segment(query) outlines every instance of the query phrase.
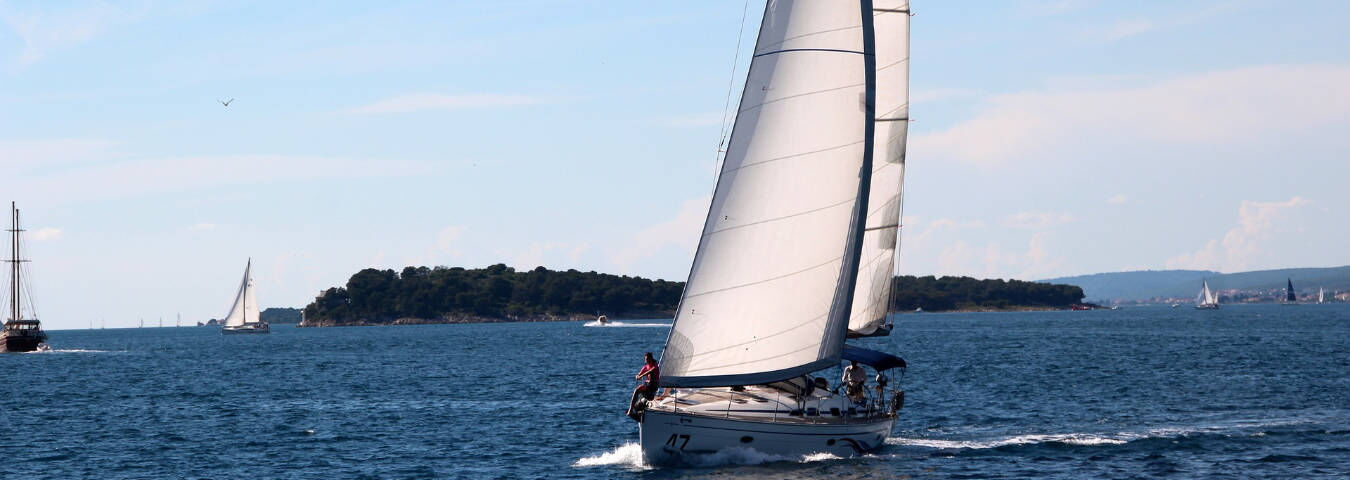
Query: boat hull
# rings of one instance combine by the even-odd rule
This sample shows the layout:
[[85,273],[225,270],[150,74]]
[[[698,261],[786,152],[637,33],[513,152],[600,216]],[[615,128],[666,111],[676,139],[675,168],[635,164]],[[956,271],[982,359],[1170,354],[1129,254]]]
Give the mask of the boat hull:
[[223,335],[241,334],[263,334],[270,333],[270,328],[266,325],[255,326],[251,325],[244,325],[246,326],[234,327],[224,327],[220,330]]
[[7,336],[0,336],[0,353],[15,353],[36,351],[43,342],[42,338],[35,336]]
[[880,447],[892,429],[895,420],[894,416],[835,423],[774,423],[648,410],[643,415],[639,428],[640,442],[645,462],[654,465],[686,464],[692,455],[710,454],[730,448],[743,448],[774,456],[795,457],[817,453],[827,453],[843,457],[857,456]]

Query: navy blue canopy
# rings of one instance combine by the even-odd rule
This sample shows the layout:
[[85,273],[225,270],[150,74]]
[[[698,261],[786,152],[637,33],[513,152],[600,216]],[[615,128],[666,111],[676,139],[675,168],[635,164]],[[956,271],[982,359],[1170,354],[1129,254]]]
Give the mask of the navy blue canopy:
[[855,361],[870,366],[879,371],[882,371],[897,367],[902,368],[907,368],[906,362],[902,358],[889,354],[883,352],[856,347],[849,345],[843,346],[842,359],[849,361]]

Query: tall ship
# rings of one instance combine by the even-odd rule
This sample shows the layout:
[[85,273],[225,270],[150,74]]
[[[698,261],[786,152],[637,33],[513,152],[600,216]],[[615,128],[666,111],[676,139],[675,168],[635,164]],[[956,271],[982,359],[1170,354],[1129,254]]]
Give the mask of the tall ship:
[[244,276],[229,313],[223,321],[222,334],[261,334],[270,332],[269,324],[260,319],[260,312],[254,291],[253,280],[251,276],[251,258],[246,265]]
[[1285,293],[1284,299],[1281,303],[1285,305],[1296,305],[1298,301],[1296,293],[1292,284],[1292,279],[1287,277],[1287,285]]
[[1198,309],[1219,309],[1219,301],[1218,294],[1210,290],[1206,281],[1202,281],[1202,289],[1197,296],[1195,308]]
[[[775,455],[802,455],[819,452],[851,457],[879,448],[890,433],[904,400],[894,373],[906,366],[898,356],[845,343],[849,339],[890,334],[887,318],[898,247],[909,103],[909,3],[905,0],[780,0],[767,3],[739,106],[686,286],[659,362],[663,392],[638,405],[639,438],[643,457],[650,464],[680,463],[685,457],[737,447]],[[842,382],[839,367],[846,362],[857,381]]]
[[41,328],[41,323],[36,314],[31,298],[31,290],[25,286],[24,281],[26,270],[23,265],[29,262],[21,257],[22,250],[20,216],[16,206],[12,201],[11,230],[11,258],[6,261],[10,266],[10,278],[8,294],[9,300],[9,314],[0,333],[0,352],[28,352],[44,349],[47,336]]

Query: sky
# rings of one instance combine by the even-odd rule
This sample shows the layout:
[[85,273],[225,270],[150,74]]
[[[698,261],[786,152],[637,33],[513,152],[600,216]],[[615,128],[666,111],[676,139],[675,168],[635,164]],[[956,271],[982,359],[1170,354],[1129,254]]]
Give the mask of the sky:
[[[117,327],[219,318],[226,313],[249,257],[262,305],[300,307],[360,269],[425,265],[571,268],[683,281],[706,212],[728,86],[740,82],[764,1],[750,0],[743,33],[741,2],[518,1],[350,2],[184,1],[0,1],[0,194],[22,208],[37,309],[47,328]],[[957,2],[915,0],[912,39],[912,116],[900,273],[1031,279],[1119,270],[1183,268],[1226,271],[1349,264],[1350,140],[1350,2],[1119,2],[1076,0]]]

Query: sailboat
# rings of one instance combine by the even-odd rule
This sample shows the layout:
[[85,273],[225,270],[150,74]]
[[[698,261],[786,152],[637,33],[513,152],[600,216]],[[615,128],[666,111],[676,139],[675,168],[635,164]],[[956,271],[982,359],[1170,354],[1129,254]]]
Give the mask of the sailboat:
[[[737,114],[691,270],[660,360],[662,395],[639,405],[646,408],[637,416],[642,457],[650,464],[680,463],[690,455],[707,454],[730,448],[746,448],[773,455],[802,455],[819,452],[852,457],[880,447],[889,434],[903,404],[903,393],[888,375],[906,363],[895,355],[844,344],[846,339],[889,334],[888,315],[899,235],[908,115],[909,5],[907,0],[780,0],[767,3]],[[875,371],[875,380],[851,395],[829,385],[844,360]]]
[[[30,290],[23,285],[24,270],[21,264],[29,262],[21,258],[21,234],[24,230],[20,226],[19,211],[12,201],[12,226],[10,230],[12,239],[10,265],[9,305],[10,313],[0,333],[0,353],[11,352],[28,352],[44,349],[47,336],[41,328],[41,321],[36,317],[31,298],[26,299],[29,304],[25,305],[24,293],[31,295]],[[25,315],[25,306],[30,315]]]
[[269,333],[269,324],[260,320],[260,314],[254,291],[253,281],[251,275],[251,259],[248,260],[243,279],[229,313],[225,318],[224,325],[221,330],[222,334]]
[[1284,301],[1280,303],[1286,305],[1297,305],[1298,303],[1297,297],[1291,279],[1287,279],[1287,284]]
[[1198,309],[1219,309],[1219,302],[1218,295],[1210,290],[1207,284],[1207,281],[1202,281],[1202,289],[1197,297],[1195,308]]
[[1319,287],[1317,303],[1321,304],[1325,303],[1325,292],[1324,287]]

